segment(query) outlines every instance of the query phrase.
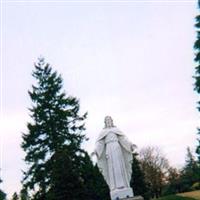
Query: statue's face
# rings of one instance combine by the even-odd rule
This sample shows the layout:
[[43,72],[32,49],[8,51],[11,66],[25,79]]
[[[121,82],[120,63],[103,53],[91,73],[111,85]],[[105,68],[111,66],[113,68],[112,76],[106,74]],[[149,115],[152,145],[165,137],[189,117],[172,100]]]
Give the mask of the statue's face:
[[107,128],[114,127],[112,118],[110,116],[106,116],[108,117],[105,117],[105,127]]

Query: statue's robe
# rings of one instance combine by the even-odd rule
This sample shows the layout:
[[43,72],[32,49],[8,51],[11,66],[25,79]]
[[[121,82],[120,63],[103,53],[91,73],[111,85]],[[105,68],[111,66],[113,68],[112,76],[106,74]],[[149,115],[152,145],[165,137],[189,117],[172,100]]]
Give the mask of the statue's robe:
[[96,148],[95,150],[97,154],[97,164],[107,183],[108,184],[111,191],[113,190],[125,188],[129,188],[130,187],[130,183],[132,171],[132,147],[131,149],[132,144],[127,139],[124,135],[118,128],[114,127],[110,128],[105,128],[100,134],[96,142]]

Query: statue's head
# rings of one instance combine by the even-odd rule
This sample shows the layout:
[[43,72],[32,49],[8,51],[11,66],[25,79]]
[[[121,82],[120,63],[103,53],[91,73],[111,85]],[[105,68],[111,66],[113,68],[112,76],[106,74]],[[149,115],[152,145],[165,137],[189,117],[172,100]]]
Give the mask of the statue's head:
[[110,128],[114,127],[113,120],[110,116],[106,116],[104,121],[105,123],[105,128]]

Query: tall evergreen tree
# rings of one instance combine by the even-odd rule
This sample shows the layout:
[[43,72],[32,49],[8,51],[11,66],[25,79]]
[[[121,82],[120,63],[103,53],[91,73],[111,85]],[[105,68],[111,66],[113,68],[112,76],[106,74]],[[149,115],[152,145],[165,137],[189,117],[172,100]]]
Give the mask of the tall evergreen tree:
[[93,165],[93,163],[87,153],[85,153],[85,155],[83,159],[83,163],[81,168],[82,174],[82,179],[84,182],[84,187],[85,185],[84,191],[85,195],[85,199],[90,200],[101,200],[105,199],[106,200],[110,200],[110,197],[109,188],[98,168],[97,165]]
[[[194,59],[197,64],[196,69],[195,67],[196,71],[195,76],[194,75],[195,81],[195,88],[194,88],[197,93],[200,94],[200,14],[196,16],[196,24],[195,24],[197,32],[197,38],[194,45],[194,48],[196,52],[195,59]],[[200,128],[198,128],[198,133],[199,137],[198,141],[198,145],[196,149],[196,152],[198,156],[199,164],[200,162]],[[200,101],[198,101],[198,107],[197,107],[200,112]],[[198,0],[198,5],[200,10],[200,1]]]
[[82,133],[84,129],[84,121],[87,114],[79,115],[79,101],[74,97],[67,95],[63,90],[62,92],[63,82],[61,76],[54,72],[49,64],[45,62],[43,58],[39,58],[39,62],[35,64],[35,68],[32,74],[36,81],[36,83],[29,92],[30,97],[32,101],[32,106],[30,110],[31,121],[27,124],[28,132],[23,134],[23,138],[22,147],[26,154],[25,160],[28,165],[28,170],[24,172],[23,185],[25,190],[34,194],[32,199],[39,200],[48,200],[53,199],[62,200],[66,199],[77,200],[81,198],[81,189],[83,186],[82,180],[80,176],[80,170],[81,162],[84,152],[81,148],[81,144],[85,139],[85,135]]
[[139,195],[143,196],[144,199],[147,200],[150,198],[150,193],[148,191],[148,186],[146,182],[145,181],[145,175],[141,168],[140,163],[137,157],[138,154],[136,153],[133,154],[132,172],[131,182],[130,184],[133,189],[134,195]]
[[197,162],[189,147],[187,149],[186,159],[186,163],[182,171],[181,177],[182,186],[184,191],[188,191],[191,190],[192,185],[200,180],[200,170]]

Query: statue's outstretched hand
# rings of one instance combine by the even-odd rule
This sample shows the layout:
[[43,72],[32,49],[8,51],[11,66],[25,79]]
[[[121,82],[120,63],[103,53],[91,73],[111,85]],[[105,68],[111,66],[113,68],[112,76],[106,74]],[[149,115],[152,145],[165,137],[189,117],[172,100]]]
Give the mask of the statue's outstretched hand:
[[137,147],[134,143],[133,145],[132,143],[131,148],[132,153],[134,153],[134,152]]

